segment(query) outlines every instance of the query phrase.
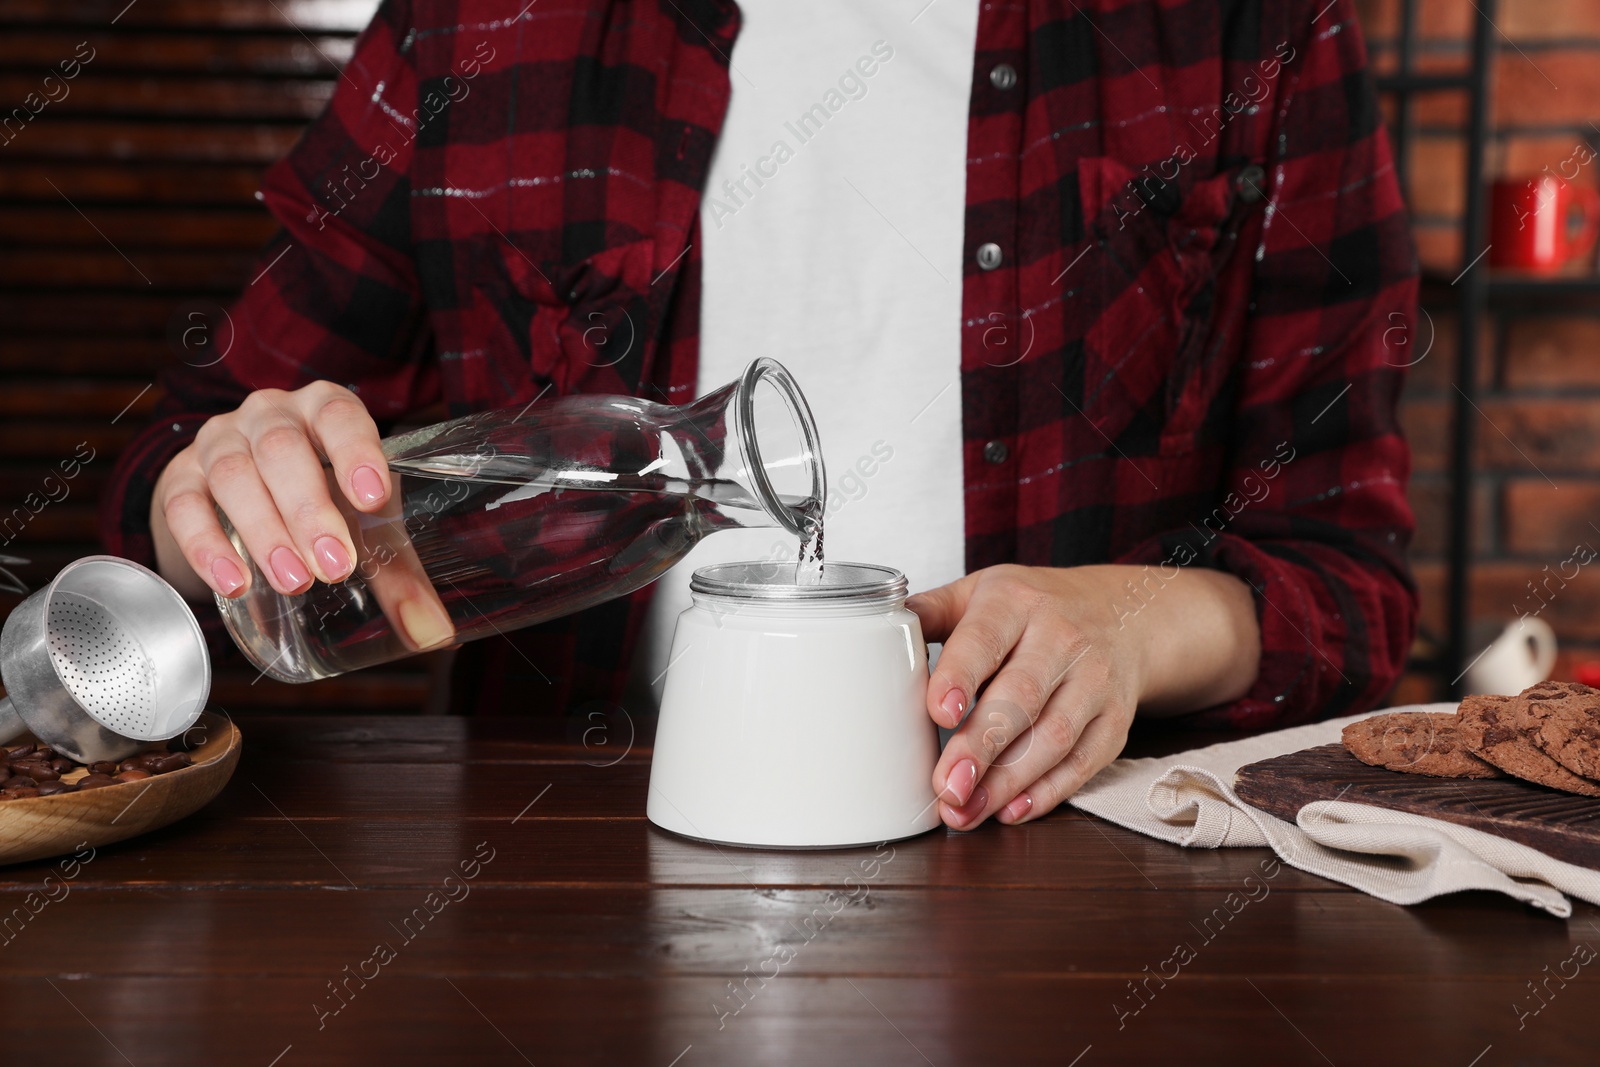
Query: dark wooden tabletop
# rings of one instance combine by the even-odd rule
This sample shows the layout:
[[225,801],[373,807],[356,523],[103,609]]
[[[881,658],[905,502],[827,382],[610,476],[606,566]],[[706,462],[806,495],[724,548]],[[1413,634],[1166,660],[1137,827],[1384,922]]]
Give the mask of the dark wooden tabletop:
[[[895,1065],[1175,1063],[1494,1066],[1594,1063],[1592,1025],[1600,994],[1600,911],[1583,904],[1564,922],[1490,894],[1466,894],[1411,908],[1393,906],[1284,866],[1264,878],[1265,850],[1184,851],[1064,809],[1025,827],[934,833],[874,850],[769,853],[692,843],[653,828],[645,819],[649,731],[626,722],[281,717],[240,718],[244,755],[229,788],[199,815],[71,866],[49,861],[0,870],[2,1063],[286,1066],[317,1064]],[[1140,738],[1142,752],[1191,746],[1193,737]]]

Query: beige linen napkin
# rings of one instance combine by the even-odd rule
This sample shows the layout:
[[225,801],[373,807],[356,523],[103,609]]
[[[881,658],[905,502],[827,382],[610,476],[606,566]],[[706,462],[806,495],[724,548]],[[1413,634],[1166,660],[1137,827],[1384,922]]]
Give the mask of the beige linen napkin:
[[[1573,909],[1565,893],[1600,905],[1600,873],[1563,862],[1518,843],[1449,822],[1352,802],[1320,801],[1303,807],[1294,825],[1243,803],[1233,791],[1234,773],[1244,764],[1340,740],[1342,728],[1362,715],[1282,730],[1160,758],[1119,759],[1101,771],[1069,801],[1075,807],[1132,830],[1186,847],[1270,846],[1285,863],[1398,904],[1411,904],[1465,889],[1494,889],[1565,919]],[[1453,703],[1384,709],[1388,711],[1455,711]]]

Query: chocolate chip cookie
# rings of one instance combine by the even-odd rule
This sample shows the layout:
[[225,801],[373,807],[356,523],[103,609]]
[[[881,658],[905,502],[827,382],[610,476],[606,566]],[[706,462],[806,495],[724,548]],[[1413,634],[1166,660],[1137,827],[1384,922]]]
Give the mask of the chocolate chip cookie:
[[1568,770],[1587,778],[1600,779],[1600,691],[1582,684],[1545,681],[1526,690],[1518,697],[1515,723],[1536,747]]
[[1516,724],[1523,705],[1522,697],[1480,695],[1464,698],[1457,714],[1461,739],[1471,752],[1512,775],[1550,788],[1586,796],[1600,797],[1600,783],[1575,774],[1535,746]]
[[1469,751],[1460,734],[1457,716],[1450,713],[1404,712],[1370,717],[1347,725],[1342,732],[1342,742],[1355,757],[1368,764],[1402,772],[1449,778],[1490,778],[1502,776],[1498,768]]

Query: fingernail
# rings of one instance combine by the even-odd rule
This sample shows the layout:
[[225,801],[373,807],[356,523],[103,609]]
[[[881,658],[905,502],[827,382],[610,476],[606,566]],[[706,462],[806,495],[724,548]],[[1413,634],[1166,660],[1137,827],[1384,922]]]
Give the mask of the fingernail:
[[360,466],[351,475],[352,486],[360,502],[366,504],[376,503],[385,494],[382,479],[371,466]]
[[979,785],[974,791],[969,801],[957,808],[953,812],[959,826],[964,826],[974,821],[982,814],[988,803],[989,798],[986,788]]
[[211,568],[214,585],[223,596],[229,597],[243,586],[243,577],[237,566],[227,559],[219,557],[213,561]]
[[304,565],[292,551],[285,547],[279,547],[272,552],[269,559],[272,571],[284,589],[293,590],[308,584],[312,580]]
[[1022,819],[1030,812],[1033,805],[1032,798],[1026,793],[1021,793],[1004,808],[1002,822],[1014,823]]
[[399,607],[400,623],[408,637],[419,650],[429,648],[452,639],[454,635],[453,627],[441,608],[422,600],[406,600]]
[[958,688],[952,688],[945,696],[941,702],[940,707],[948,719],[948,725],[953,726],[957,724],[965,710],[965,697]]
[[977,769],[975,761],[970,758],[963,758],[953,766],[946,779],[945,790],[956,808],[967,803],[977,779]]
[[343,578],[351,568],[350,558],[343,545],[335,537],[324,535],[314,543],[314,550],[325,574],[330,578],[336,580]]

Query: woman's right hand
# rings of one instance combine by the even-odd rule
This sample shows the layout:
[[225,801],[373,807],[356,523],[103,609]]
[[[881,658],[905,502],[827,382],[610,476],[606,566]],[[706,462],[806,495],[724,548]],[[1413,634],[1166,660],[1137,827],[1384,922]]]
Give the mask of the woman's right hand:
[[[252,575],[224,533],[215,511],[220,505],[271,586],[285,596],[306,592],[315,578],[331,584],[347,578],[354,569],[357,553],[348,525],[329,490],[333,483],[356,510],[369,513],[383,508],[392,490],[376,424],[354,392],[327,381],[318,381],[293,391],[269,389],[252,392],[236,410],[204,422],[194,442],[174,457],[157,480],[150,516],[159,572],[185,595],[200,599],[210,590],[232,599],[247,591]],[[325,476],[322,456],[331,464],[333,478]]]

